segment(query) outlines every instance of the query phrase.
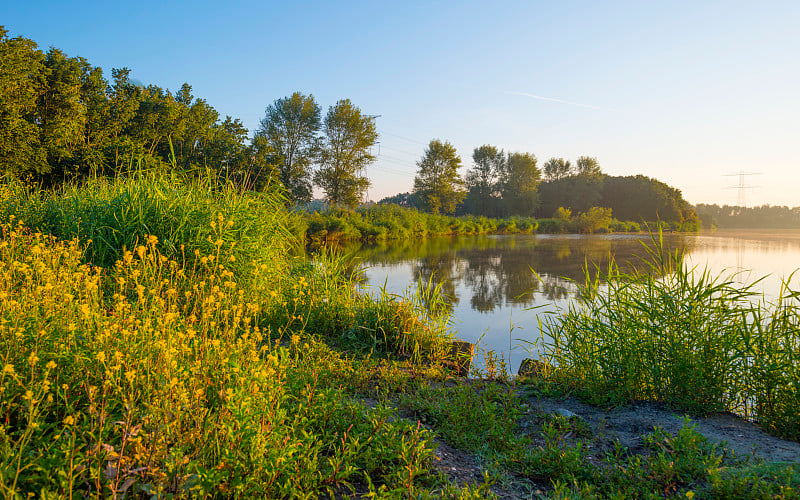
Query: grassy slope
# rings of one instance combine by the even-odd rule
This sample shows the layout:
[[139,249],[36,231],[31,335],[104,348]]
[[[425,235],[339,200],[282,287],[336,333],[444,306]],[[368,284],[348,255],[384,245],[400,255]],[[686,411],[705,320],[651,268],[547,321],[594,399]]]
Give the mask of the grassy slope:
[[[104,497],[123,492],[142,496],[303,497],[373,492],[378,497],[486,498],[493,480],[512,481],[517,493],[533,492],[542,485],[551,496],[712,493],[716,491],[773,493],[799,481],[788,468],[770,475],[721,461],[720,454],[690,430],[676,438],[655,435],[652,454],[638,462],[620,453],[600,468],[584,460],[581,444],[568,444],[559,437],[580,423],[543,418],[536,429],[522,429],[516,424],[525,407],[505,381],[486,381],[481,387],[451,382],[439,363],[446,347],[446,319],[421,306],[436,301],[433,296],[366,298],[355,293],[342,263],[334,258],[311,263],[293,261],[285,251],[292,243],[280,199],[275,194],[243,195],[228,187],[143,178],[92,183],[53,194],[32,193],[12,184],[1,187],[0,208],[4,220],[0,250],[0,490],[6,498],[29,492],[48,498],[77,494]],[[437,469],[434,453],[437,438],[477,456],[490,475],[474,485],[455,484]]]

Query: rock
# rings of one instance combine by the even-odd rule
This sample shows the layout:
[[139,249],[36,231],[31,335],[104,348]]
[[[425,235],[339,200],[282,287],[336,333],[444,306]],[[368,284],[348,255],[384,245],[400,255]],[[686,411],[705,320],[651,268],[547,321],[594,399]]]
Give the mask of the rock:
[[536,377],[540,376],[544,373],[545,367],[545,363],[541,362],[542,361],[526,358],[522,362],[518,370],[518,376],[532,377]]
[[471,363],[474,352],[474,344],[463,341],[452,341],[450,345],[449,359],[451,360],[447,365],[453,369],[459,376],[464,377],[468,376]]
[[559,408],[554,412],[565,418],[575,417],[579,416],[577,414],[569,410],[563,408]]

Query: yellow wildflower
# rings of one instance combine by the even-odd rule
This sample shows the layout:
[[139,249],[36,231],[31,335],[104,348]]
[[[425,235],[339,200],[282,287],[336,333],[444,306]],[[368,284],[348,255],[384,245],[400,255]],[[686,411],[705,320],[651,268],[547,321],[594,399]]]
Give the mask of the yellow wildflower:
[[69,415],[66,418],[65,416],[64,423],[65,425],[70,426],[75,424],[75,420],[73,416]]
[[102,363],[103,362],[105,361],[106,357],[106,356],[104,351],[100,351],[96,356],[96,360]]
[[14,372],[14,365],[12,364],[6,364],[3,369],[3,373],[13,374]]
[[39,361],[39,357],[34,353],[31,353],[29,357],[28,358],[28,363],[32,366],[34,366]]
[[46,364],[46,368],[49,370],[51,370],[55,368],[57,366],[55,362],[51,360]]

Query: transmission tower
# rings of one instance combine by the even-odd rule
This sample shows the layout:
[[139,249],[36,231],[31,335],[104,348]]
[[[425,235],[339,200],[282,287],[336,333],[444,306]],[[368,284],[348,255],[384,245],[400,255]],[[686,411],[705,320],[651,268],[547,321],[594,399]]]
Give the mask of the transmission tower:
[[746,177],[750,176],[761,175],[761,172],[749,172],[742,171],[729,174],[724,174],[724,176],[739,176],[739,181],[738,185],[726,187],[729,189],[738,189],[737,205],[742,208],[746,208],[746,193],[747,189],[753,189],[761,186],[749,185],[746,182]]

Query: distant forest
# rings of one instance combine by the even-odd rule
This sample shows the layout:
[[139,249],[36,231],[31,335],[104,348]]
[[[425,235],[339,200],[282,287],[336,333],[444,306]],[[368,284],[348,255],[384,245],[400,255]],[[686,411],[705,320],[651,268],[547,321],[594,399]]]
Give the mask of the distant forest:
[[[325,116],[313,96],[295,92],[268,105],[258,128],[251,134],[236,117],[222,116],[206,101],[193,95],[191,85],[185,83],[176,91],[135,81],[129,68],[112,69],[110,82],[100,69],[81,57],[70,57],[55,47],[42,52],[34,41],[23,37],[8,38],[6,30],[0,25],[0,169],[2,173],[46,188],[90,176],[112,176],[144,168],[215,175],[238,183],[245,189],[260,190],[279,183],[283,188],[288,204],[301,206],[311,201],[314,186],[322,190],[329,205],[350,209],[362,204],[369,184],[366,168],[378,158],[372,152],[379,139],[373,116],[366,115],[346,98],[330,106]],[[534,153],[506,152],[488,144],[473,149],[472,164],[461,177],[462,162],[451,143],[434,138],[419,158],[413,191],[381,200],[431,213],[496,217],[533,217],[572,220],[589,217],[605,224],[612,219],[642,222],[664,221],[684,230],[696,229],[699,223],[694,208],[684,200],[679,190],[642,175],[619,177],[604,175],[596,158],[582,155],[574,164],[562,158],[552,158],[540,165]]]
[[[501,190],[482,203],[478,202],[474,187],[466,192],[464,201],[456,205],[455,215],[482,215],[492,217],[529,216],[540,218],[558,218],[564,211],[559,212],[560,207],[576,214],[589,212],[592,207],[610,208],[617,220],[654,222],[659,221],[685,223],[690,226],[698,222],[694,208],[683,199],[680,191],[654,179],[642,175],[630,176],[611,176],[597,172],[592,174],[574,172],[560,178],[537,182],[530,194],[532,199],[526,204],[513,206],[504,198]],[[395,204],[411,208],[424,209],[426,205],[418,192],[400,194],[382,199],[379,204]]]
[[697,204],[696,210],[703,228],[710,229],[715,227],[724,228],[760,228],[783,229],[800,229],[800,207],[775,206],[765,205],[757,207],[721,206],[714,204]]

